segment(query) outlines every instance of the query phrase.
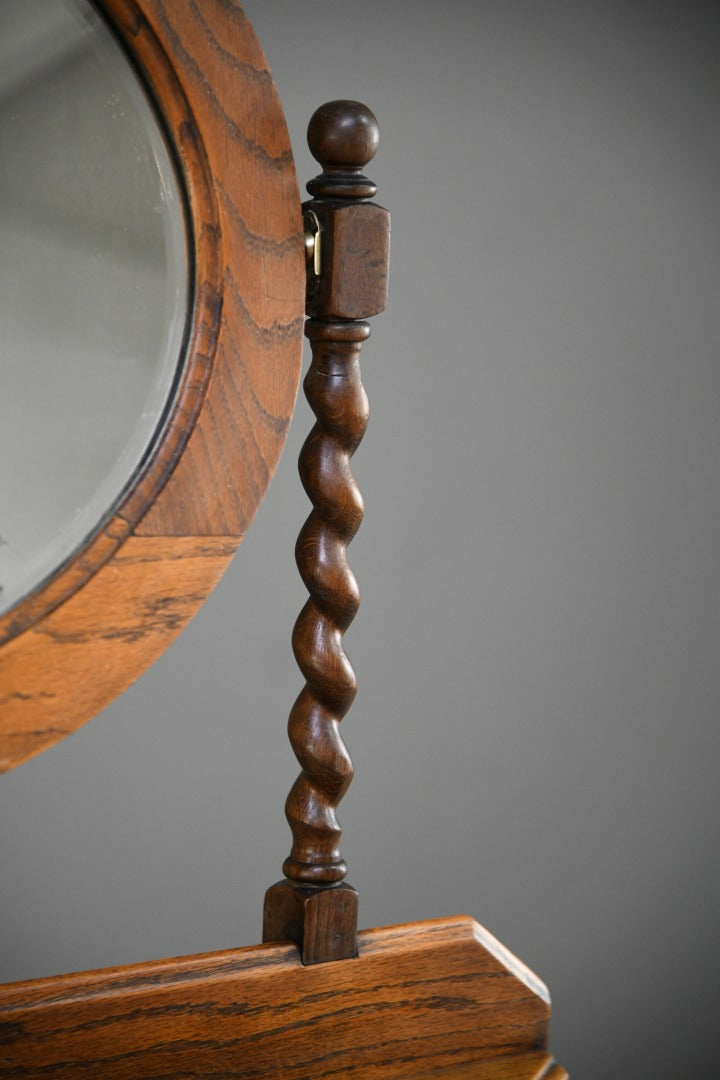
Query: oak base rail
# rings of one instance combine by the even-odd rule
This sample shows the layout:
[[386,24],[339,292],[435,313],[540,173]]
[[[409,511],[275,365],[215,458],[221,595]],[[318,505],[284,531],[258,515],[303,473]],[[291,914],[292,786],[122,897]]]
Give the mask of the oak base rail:
[[360,932],[357,959],[305,966],[295,945],[282,943],[35,980],[0,987],[0,1078],[22,1077],[38,1080],[49,1075],[65,1080],[91,1076],[111,1080],[190,1077],[289,1080],[353,1077],[363,1080],[396,1080],[441,1075],[460,1080],[562,1080],[567,1076],[547,1052],[551,1003],[541,981],[471,918],[458,917]]

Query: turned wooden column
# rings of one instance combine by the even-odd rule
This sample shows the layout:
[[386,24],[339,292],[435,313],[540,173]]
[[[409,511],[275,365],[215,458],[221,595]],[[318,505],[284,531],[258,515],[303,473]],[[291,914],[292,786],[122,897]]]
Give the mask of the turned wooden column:
[[292,709],[287,730],[302,770],[288,796],[285,812],[293,835],[292,851],[282,867],[286,878],[269,888],[265,899],[263,941],[291,940],[297,942],[305,965],[356,956],[358,893],[344,881],[347,868],[339,848],[341,833],[335,811],[353,776],[352,764],[338,729],[357,692],[354,673],[342,646],[342,636],[359,608],[358,586],[346,560],[346,549],[363,519],[363,502],[348,463],[363,436],[369,412],[360,374],[359,353],[371,330],[366,320],[386,306],[389,247],[389,214],[369,200],[377,187],[361,172],[377,150],[379,128],[370,109],[354,101],[335,101],[318,108],[308,127],[308,145],[324,172],[306,185],[313,198],[303,205],[308,259],[307,316],[305,332],[311,344],[312,362],[303,386],[317,420],[302,449],[299,462],[300,477],[314,508],[296,540],[297,566],[310,595],[293,629],[293,651],[306,682]]

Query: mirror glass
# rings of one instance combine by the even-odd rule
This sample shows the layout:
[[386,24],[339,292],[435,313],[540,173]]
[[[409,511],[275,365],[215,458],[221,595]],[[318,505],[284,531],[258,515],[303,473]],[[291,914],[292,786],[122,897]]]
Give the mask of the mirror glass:
[[188,302],[188,262],[182,197],[172,162],[151,106],[118,43],[87,0],[0,0],[0,612],[5,611],[60,567],[107,518],[147,456],[171,402],[179,369]]

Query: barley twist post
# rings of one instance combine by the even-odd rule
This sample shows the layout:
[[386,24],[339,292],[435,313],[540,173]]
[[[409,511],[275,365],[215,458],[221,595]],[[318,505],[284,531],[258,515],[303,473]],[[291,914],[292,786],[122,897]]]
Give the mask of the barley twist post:
[[317,420],[300,454],[300,476],[313,508],[297,539],[296,556],[299,570],[310,596],[296,623],[293,635],[293,651],[306,682],[290,714],[288,733],[302,770],[287,799],[286,813],[293,837],[292,851],[282,867],[286,878],[269,889],[265,899],[263,941],[294,939],[306,964],[349,958],[357,954],[357,892],[344,882],[347,869],[339,847],[341,833],[335,811],[352,778],[352,765],[338,728],[356,693],[355,675],[342,646],[342,637],[360,605],[357,585],[345,553],[363,518],[363,503],[348,462],[361,440],[367,423],[367,401],[360,377],[359,353],[371,330],[365,319],[385,309],[389,250],[389,214],[369,200],[377,188],[361,171],[377,150],[378,124],[368,108],[354,101],[335,101],[321,107],[311,118],[307,143],[324,171],[306,186],[313,198],[304,205],[308,259],[307,321],[305,332],[311,344],[312,362],[303,387]]

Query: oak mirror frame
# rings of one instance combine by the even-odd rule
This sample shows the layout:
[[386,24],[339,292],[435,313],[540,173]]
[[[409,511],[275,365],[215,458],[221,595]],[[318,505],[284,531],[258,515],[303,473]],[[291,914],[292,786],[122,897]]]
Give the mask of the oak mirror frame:
[[94,6],[110,26],[147,91],[173,156],[185,196],[190,268],[190,308],[176,394],[161,432],[132,483],[85,544],[48,579],[0,618],[0,771],[6,771],[63,738],[105,707],[166,649],[214,587],[241,540],[274,472],[292,412],[300,373],[305,281],[303,235],[299,194],[283,113],[263,54],[243,10],[230,3],[195,4],[170,0],[94,0]]

